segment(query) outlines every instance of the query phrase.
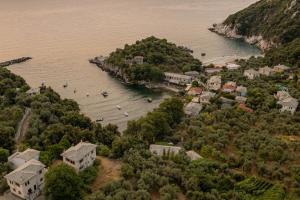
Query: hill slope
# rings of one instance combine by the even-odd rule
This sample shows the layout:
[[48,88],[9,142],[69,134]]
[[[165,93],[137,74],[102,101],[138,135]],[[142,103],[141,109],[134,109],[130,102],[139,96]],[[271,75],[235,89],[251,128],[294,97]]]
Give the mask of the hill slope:
[[300,37],[300,1],[296,0],[261,0],[251,5],[247,8],[229,16],[222,24],[218,24],[213,26],[212,31],[216,32],[229,37],[238,38],[242,38],[251,44],[255,44],[262,49],[265,50],[275,46],[276,47],[288,43],[292,41],[296,38]]

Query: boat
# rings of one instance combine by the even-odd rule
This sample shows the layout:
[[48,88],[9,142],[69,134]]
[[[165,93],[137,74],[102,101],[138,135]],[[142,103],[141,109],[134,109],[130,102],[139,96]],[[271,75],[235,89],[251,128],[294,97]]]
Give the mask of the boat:
[[128,117],[130,115],[126,112],[124,112],[124,116]]
[[98,119],[96,119],[96,122],[100,122],[104,121],[104,118],[102,117]]
[[201,56],[206,56],[206,53],[201,53]]
[[121,110],[122,109],[120,105],[118,105],[116,106],[118,110]]
[[101,94],[105,97],[109,96],[108,95],[108,92],[107,91],[103,91]]
[[64,88],[68,87],[68,83],[65,83],[63,86]]
[[74,93],[78,92],[76,91],[78,90],[74,89]]
[[148,98],[147,101],[150,103],[153,101],[152,98]]
[[88,93],[85,95],[88,97],[91,95]]

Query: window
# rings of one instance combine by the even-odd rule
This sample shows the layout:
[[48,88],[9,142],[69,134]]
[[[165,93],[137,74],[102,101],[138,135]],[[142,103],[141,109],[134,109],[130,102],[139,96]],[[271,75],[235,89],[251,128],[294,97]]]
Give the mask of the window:
[[40,170],[39,173],[40,175],[42,172],[42,170]]
[[44,181],[43,180],[43,178],[40,178],[40,182]]
[[21,192],[19,190],[18,193],[19,194],[21,195]]
[[78,162],[82,163],[83,161],[83,159],[82,159]]
[[34,190],[38,189],[37,188],[35,184],[34,186]]
[[19,187],[20,187],[20,184],[16,183],[14,184]]

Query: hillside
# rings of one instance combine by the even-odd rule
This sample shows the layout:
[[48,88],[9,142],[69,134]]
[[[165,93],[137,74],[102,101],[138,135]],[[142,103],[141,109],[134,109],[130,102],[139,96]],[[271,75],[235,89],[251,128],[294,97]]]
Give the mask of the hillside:
[[229,37],[238,38],[242,38],[251,44],[255,44],[262,49],[265,50],[275,46],[276,47],[288,43],[292,41],[300,36],[300,2],[296,0],[261,0],[251,5],[247,8],[229,16],[222,24],[214,25],[213,31],[225,35]]
[[[184,47],[178,46],[174,44],[169,42],[165,39],[159,39],[152,36],[138,41],[134,44],[130,45],[126,44],[123,49],[118,49],[110,54],[105,62],[111,65],[116,66],[121,69],[122,73],[131,81],[160,81],[163,77],[163,72],[167,71],[176,72],[183,72],[192,70],[201,71],[202,65],[200,61],[192,56],[192,51]],[[136,56],[143,56],[143,64],[137,63],[128,64],[127,61],[132,59]]]

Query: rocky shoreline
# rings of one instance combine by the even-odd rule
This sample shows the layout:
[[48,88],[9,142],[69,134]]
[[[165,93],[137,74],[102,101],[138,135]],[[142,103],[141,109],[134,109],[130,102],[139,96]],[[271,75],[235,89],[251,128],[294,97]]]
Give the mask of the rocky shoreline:
[[214,24],[211,28],[210,26],[209,30],[215,33],[223,36],[229,38],[236,39],[240,39],[252,45],[254,45],[256,46],[263,51],[265,51],[271,48],[272,47],[276,47],[276,45],[274,42],[266,40],[260,35],[253,36],[247,37],[249,36],[239,35],[237,32],[235,27],[232,28],[232,26],[223,24],[222,23],[220,24]]
[[20,58],[19,58],[3,62],[0,63],[0,67],[6,67],[11,65],[20,63],[25,62],[32,59],[31,57],[22,57]]

